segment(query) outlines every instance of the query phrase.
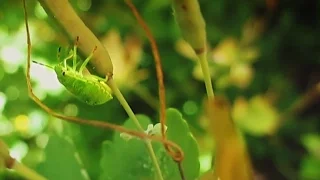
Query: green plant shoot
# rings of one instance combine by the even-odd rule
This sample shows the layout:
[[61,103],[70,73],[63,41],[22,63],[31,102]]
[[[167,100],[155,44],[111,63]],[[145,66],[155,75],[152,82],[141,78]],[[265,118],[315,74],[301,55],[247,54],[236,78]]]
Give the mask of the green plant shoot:
[[[97,48],[96,46],[91,53],[84,61],[78,69],[77,66],[77,45],[79,40],[78,36],[75,44],[73,50],[71,50],[68,56],[61,62],[60,59],[60,49],[59,47],[58,59],[60,63],[53,67],[37,62],[33,61],[33,62],[50,68],[54,70],[60,83],[70,92],[76,97],[80,100],[90,105],[99,105],[105,103],[113,98],[111,93],[111,89],[105,83],[106,79],[93,75],[84,75],[83,72],[84,69],[92,57]],[[72,67],[67,64],[67,61],[73,58]]]

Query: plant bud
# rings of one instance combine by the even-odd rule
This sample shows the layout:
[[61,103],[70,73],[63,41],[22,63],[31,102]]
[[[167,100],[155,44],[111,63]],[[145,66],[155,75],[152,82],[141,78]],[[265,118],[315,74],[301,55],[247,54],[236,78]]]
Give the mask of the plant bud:
[[205,22],[203,18],[201,13],[199,4],[197,0],[173,0],[173,6],[175,18],[180,28],[180,30],[184,39],[190,44],[196,53],[197,55],[201,54],[205,52],[206,38]]

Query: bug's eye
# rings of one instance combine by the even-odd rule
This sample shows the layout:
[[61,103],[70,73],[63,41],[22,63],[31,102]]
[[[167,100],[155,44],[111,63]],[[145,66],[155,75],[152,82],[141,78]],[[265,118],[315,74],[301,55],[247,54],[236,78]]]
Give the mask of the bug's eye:
[[63,77],[65,75],[65,71],[63,71],[62,73]]

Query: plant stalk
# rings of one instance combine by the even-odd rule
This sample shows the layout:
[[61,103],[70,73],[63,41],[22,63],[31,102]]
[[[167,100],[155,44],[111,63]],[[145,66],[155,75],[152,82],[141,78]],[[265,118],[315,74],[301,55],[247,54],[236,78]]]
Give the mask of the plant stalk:
[[[114,94],[117,98],[120,103],[123,107],[124,109],[127,113],[129,117],[135,124],[140,131],[144,132],[144,130],[131,108],[120,91],[118,87],[112,78],[110,79],[109,79],[107,83],[108,85],[112,90]],[[146,139],[145,142],[149,153],[152,161],[156,170],[157,175],[159,180],[164,180],[162,174],[162,173],[152,146],[151,141]]]
[[158,178],[158,180],[164,180],[164,178],[163,178],[161,170],[159,165],[155,154],[153,149],[152,144],[150,140],[145,140],[146,145],[151,158],[153,163],[155,167]]
[[205,85],[207,93],[207,95],[209,99],[213,99],[214,98],[214,94],[212,85],[211,78],[209,70],[207,58],[207,54],[206,51],[202,53],[197,55],[198,58],[200,63],[201,68],[203,73]]
[[22,164],[17,161],[16,160],[12,168],[11,169],[15,170],[17,173],[27,179],[32,180],[47,180],[47,179],[39,174],[33,170]]
[[207,95],[209,99],[213,99],[214,95],[212,86],[211,77],[209,71],[207,59],[207,50],[206,43],[207,45],[206,30],[206,24],[204,19],[201,13],[200,6],[198,0],[173,0],[172,2],[174,13],[175,18],[177,23],[180,28],[181,33],[183,38],[188,42],[197,55],[199,60],[204,78],[205,85],[206,87]]

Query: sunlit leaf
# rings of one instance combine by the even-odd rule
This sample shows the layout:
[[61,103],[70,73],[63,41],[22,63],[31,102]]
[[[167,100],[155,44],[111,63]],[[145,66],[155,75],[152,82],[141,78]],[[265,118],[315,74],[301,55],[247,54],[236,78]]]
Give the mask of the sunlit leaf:
[[253,69],[250,65],[246,64],[242,64],[240,63],[232,66],[230,72],[230,82],[236,86],[243,89],[247,87],[250,84],[253,77]]
[[141,40],[134,36],[130,36],[126,37],[125,41],[122,41],[119,31],[112,29],[106,35],[102,40],[103,43],[107,48],[113,63],[114,67],[114,74],[117,78],[115,79],[117,83],[121,86],[125,86],[130,88],[138,83],[142,80],[147,78],[147,70],[138,69],[138,65],[142,57],[142,45]]

